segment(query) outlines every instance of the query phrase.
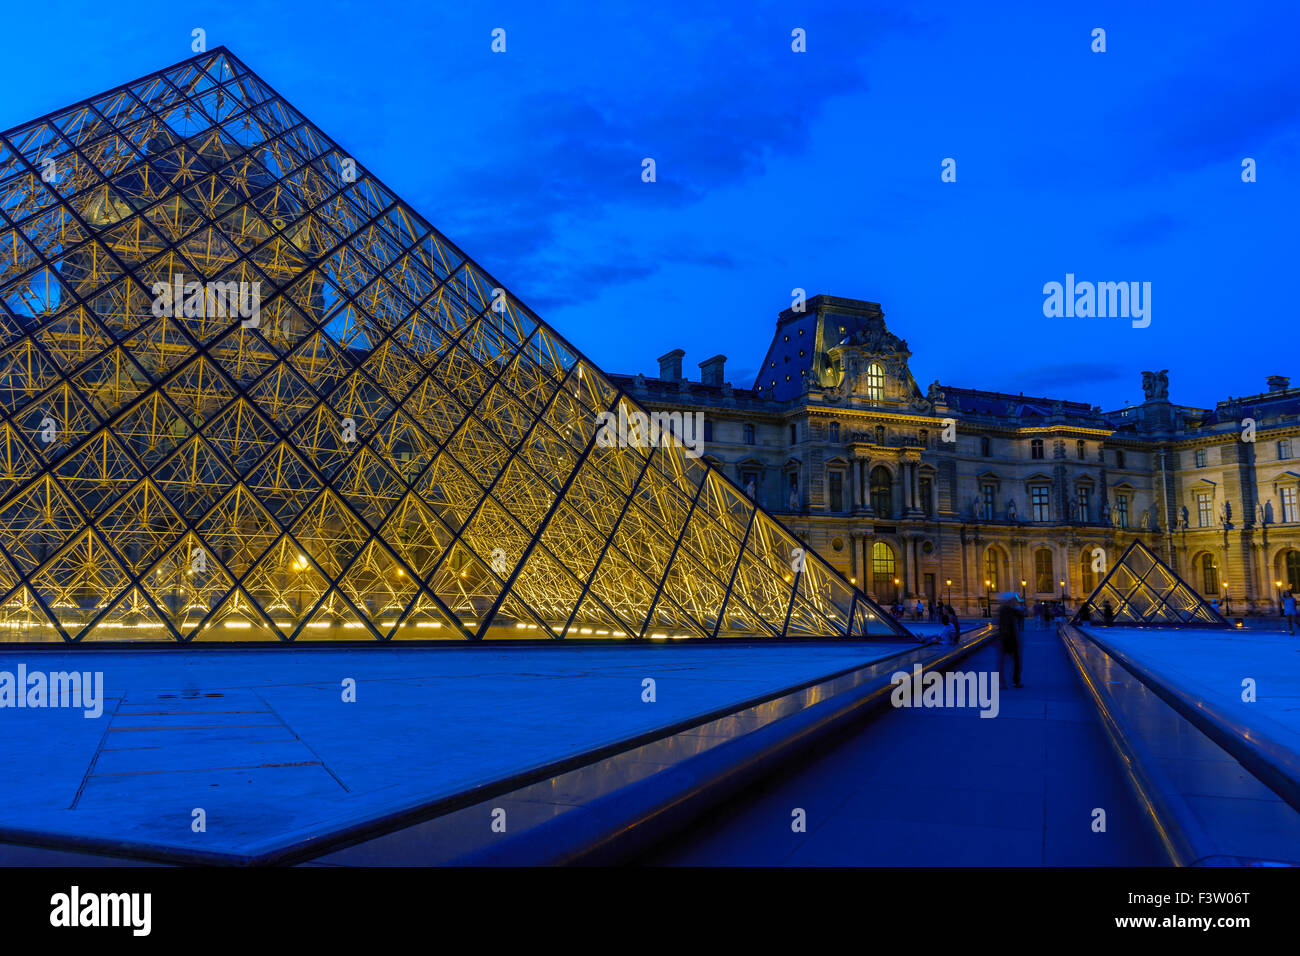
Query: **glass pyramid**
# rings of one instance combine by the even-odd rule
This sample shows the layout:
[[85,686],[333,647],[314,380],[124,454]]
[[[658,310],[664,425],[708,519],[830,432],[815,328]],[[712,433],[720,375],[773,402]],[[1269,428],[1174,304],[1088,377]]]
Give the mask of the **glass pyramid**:
[[[1166,625],[1190,625],[1228,627],[1229,623],[1144,544],[1135,540],[1110,570],[1083,606],[1088,609],[1094,622],[1103,621],[1103,604],[1108,601],[1114,612],[1114,621],[1121,624]],[[1081,610],[1073,621],[1080,621]]]
[[724,478],[669,437],[653,446],[598,442],[599,412],[629,415],[639,409],[592,365],[222,47],[0,135],[0,641],[303,641],[436,638],[906,636],[903,629]]

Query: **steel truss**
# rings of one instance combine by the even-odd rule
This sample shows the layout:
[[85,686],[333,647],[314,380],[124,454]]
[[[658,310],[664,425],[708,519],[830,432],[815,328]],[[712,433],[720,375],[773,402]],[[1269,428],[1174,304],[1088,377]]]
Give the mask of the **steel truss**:
[[[5,641],[235,641],[557,637],[751,637],[903,635],[903,630],[813,553],[796,572],[798,541],[719,473],[672,440],[657,447],[606,447],[597,441],[598,413],[640,410],[592,365],[222,47],[0,135],[0,636]],[[183,282],[232,283],[249,296],[159,303]]]

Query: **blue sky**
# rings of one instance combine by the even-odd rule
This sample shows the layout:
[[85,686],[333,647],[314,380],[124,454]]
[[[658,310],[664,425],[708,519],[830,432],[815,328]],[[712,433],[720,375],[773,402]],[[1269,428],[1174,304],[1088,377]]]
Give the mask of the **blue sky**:
[[[9,12],[0,42],[0,129],[10,127],[187,57],[194,26],[233,52],[596,362],[609,371],[657,373],[656,356],[680,346],[691,378],[698,362],[720,352],[728,356],[728,379],[748,387],[793,288],[881,302],[892,330],[909,341],[916,380],[1118,405],[1142,401],[1140,370],[1169,368],[1172,400],[1196,405],[1263,390],[1267,374],[1300,375],[1293,284],[1300,191],[1300,5],[1288,2],[1031,3],[689,2],[556,4],[439,2],[103,3],[26,4]],[[1080,280],[1152,282],[1152,323],[1143,330],[1120,318],[1045,318],[1042,287],[1069,272]],[[1244,157],[1258,161],[1258,182],[1240,181]],[[940,182],[940,163],[957,160],[957,182]],[[656,159],[658,182],[640,180],[644,157]],[[506,53],[491,52],[491,30],[506,29]],[[806,30],[807,53],[789,49],[795,27]],[[1106,53],[1089,49],[1095,27],[1106,29]]]

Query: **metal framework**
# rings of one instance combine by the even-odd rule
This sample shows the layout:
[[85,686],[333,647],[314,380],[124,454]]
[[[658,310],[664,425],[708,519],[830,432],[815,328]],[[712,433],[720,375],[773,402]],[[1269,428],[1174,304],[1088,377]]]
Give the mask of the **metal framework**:
[[1165,563],[1139,540],[1135,540],[1123,553],[1073,619],[1078,624],[1086,607],[1094,621],[1103,619],[1103,602],[1110,602],[1116,623],[1151,625],[1190,625],[1216,627],[1229,627],[1230,623],[1209,605]]
[[222,47],[0,135],[0,641],[235,641],[557,637],[902,636],[907,633],[814,553],[799,557],[800,542],[720,474],[674,441],[608,447],[598,440],[598,413],[640,411],[592,365]]

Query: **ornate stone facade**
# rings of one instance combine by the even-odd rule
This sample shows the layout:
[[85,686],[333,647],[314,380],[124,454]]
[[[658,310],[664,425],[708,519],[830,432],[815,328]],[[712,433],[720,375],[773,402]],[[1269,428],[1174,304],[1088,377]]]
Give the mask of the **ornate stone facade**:
[[1227,599],[1232,614],[1276,614],[1279,589],[1300,590],[1300,391],[1279,375],[1269,378],[1267,392],[1220,402],[1213,410],[1171,403],[1167,370],[1143,372],[1144,403],[1110,412],[1086,404],[932,383],[923,393],[910,373],[908,343],[888,330],[879,304],[817,295],[800,311],[782,312],[762,368],[751,389],[724,384],[720,355],[708,360],[710,384],[669,377],[611,376],[649,408],[705,413],[705,456],[852,580],[880,601],[938,597],[966,614],[982,614],[989,593],[1016,589],[1030,600],[1062,600],[1075,608],[1132,540],[1139,537],[1207,598]]

